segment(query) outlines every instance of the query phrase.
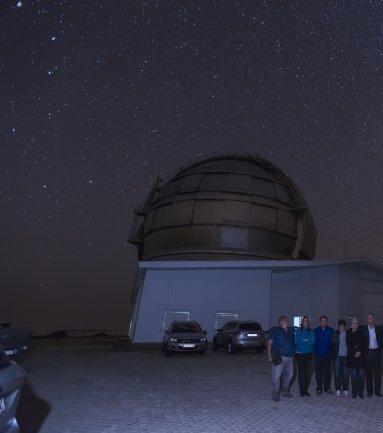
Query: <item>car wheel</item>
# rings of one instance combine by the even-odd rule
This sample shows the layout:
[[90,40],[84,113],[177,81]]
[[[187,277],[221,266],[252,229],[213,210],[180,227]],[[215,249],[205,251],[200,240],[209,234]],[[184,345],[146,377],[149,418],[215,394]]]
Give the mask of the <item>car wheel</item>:
[[218,351],[219,348],[218,343],[216,338],[215,337],[213,338],[212,347],[213,351]]
[[200,356],[204,356],[206,351],[205,350],[201,350],[198,352]]
[[227,353],[231,355],[232,354],[236,351],[235,350],[233,344],[231,340],[229,340],[227,344],[226,349]]

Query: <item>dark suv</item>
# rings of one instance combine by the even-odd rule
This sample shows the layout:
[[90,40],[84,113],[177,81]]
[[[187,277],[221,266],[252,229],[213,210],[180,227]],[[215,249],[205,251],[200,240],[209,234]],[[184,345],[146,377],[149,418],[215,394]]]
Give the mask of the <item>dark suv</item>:
[[200,325],[195,321],[173,321],[169,326],[168,330],[165,333],[163,344],[163,349],[165,356],[169,356],[173,352],[197,352],[201,355],[204,355],[207,347],[206,331],[203,331]]
[[262,353],[265,349],[266,345],[266,338],[261,326],[257,321],[229,321],[222,328],[217,330],[217,334],[213,337],[213,350],[217,350],[221,347],[224,347],[229,354],[231,354],[238,350],[249,349],[255,349],[258,353]]

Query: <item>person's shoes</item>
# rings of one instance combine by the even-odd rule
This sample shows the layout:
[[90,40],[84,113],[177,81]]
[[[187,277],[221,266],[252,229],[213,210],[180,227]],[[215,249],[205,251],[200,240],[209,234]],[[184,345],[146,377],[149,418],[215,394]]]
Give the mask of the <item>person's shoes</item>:
[[336,391],[336,396],[339,397],[341,396],[341,391],[339,390]]
[[304,393],[300,393],[301,398],[302,397],[305,397],[307,395]]
[[331,395],[329,394],[333,394],[334,393],[330,390],[326,390],[324,391],[325,393]]
[[308,391],[307,393],[306,391],[305,396],[310,397],[310,393]]
[[346,389],[344,392],[343,390],[343,395],[346,396],[348,396],[348,392]]
[[382,394],[379,392],[374,394],[376,395],[374,396],[381,397],[382,397]]
[[291,393],[287,392],[283,393],[282,392],[282,397],[287,398],[293,398],[293,395]]
[[373,395],[373,393],[367,393],[367,397],[372,397]]
[[363,394],[359,394],[359,398],[364,399],[364,395]]
[[281,401],[280,397],[277,396],[273,396],[272,399],[272,401],[277,402]]
[[316,396],[322,396],[322,390],[317,390],[316,394],[318,395]]
[[354,399],[356,399],[356,395],[353,394],[352,397]]

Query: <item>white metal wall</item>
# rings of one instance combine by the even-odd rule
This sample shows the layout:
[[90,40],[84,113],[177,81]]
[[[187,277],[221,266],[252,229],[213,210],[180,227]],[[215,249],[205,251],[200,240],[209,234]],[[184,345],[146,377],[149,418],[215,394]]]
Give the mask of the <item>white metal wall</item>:
[[339,296],[340,300],[340,317],[345,318],[349,324],[350,322],[350,318],[354,316],[358,317],[361,323],[364,323],[363,310],[362,306],[363,298],[361,289],[360,266],[356,264],[345,264],[339,266],[340,272],[340,292]]
[[358,265],[346,264],[341,266],[341,289],[340,293],[341,307],[341,315],[346,318],[354,315],[359,318],[360,324],[365,324],[369,312],[376,316],[377,323],[383,324],[383,275],[378,272],[369,271]]
[[339,317],[339,290],[338,265],[332,265],[298,270],[293,270],[286,272],[273,272],[271,293],[270,326],[275,326],[280,315],[287,315],[291,320],[295,316],[309,315],[313,327],[318,326],[318,319],[320,315],[327,315],[329,319],[329,324],[335,326]]
[[208,333],[210,342],[215,332],[216,318],[217,312],[233,312],[238,311],[240,320],[257,320],[267,330],[269,322],[271,270],[211,269],[149,269],[146,273],[139,301],[136,324],[133,338],[134,342],[161,342],[165,331],[163,326],[165,311],[190,311],[190,320],[197,320]]

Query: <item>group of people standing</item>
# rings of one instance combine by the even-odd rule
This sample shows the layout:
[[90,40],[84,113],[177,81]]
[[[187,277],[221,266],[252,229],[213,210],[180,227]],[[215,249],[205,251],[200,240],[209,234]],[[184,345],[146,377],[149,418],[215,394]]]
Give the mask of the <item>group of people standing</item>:
[[311,367],[313,358],[315,366],[316,390],[317,395],[332,394],[331,383],[331,368],[333,364],[335,389],[337,396],[348,395],[350,378],[352,387],[352,397],[364,398],[364,388],[366,387],[368,397],[375,395],[381,398],[381,352],[383,348],[383,330],[375,324],[375,317],[368,313],[366,326],[360,326],[356,318],[351,319],[350,328],[346,330],[346,323],[345,319],[339,319],[337,331],[328,326],[328,316],[320,316],[318,327],[311,330],[309,316],[302,317],[300,327],[288,327],[288,316],[281,316],[278,321],[278,326],[270,328],[267,348],[269,360],[272,364],[272,400],[280,402],[280,395],[287,398],[293,397],[290,391],[291,383],[294,371],[294,357],[297,363],[298,380],[301,397],[310,397],[309,388],[312,371]]

